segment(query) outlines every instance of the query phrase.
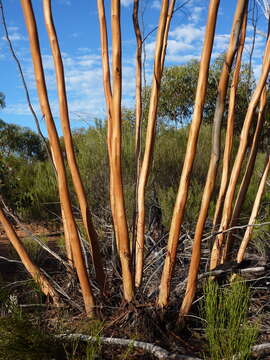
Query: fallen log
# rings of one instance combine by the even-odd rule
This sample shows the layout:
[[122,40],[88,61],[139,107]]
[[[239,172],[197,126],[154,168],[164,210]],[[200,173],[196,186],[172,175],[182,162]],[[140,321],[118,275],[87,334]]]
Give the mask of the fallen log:
[[118,338],[100,337],[90,336],[77,333],[72,334],[64,334],[56,335],[57,340],[58,339],[70,341],[74,340],[86,342],[100,342],[101,344],[105,344],[122,346],[126,347],[131,346],[135,349],[140,349],[146,352],[151,354],[160,360],[203,360],[198,358],[186,355],[180,355],[168,352],[168,351],[161,347],[150,343],[134,340]]

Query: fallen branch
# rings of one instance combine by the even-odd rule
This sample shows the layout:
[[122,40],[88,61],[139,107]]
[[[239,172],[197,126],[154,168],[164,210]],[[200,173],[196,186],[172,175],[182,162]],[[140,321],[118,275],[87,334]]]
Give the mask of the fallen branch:
[[269,354],[270,352],[270,343],[264,343],[262,344],[253,346],[252,349],[252,355],[255,356]]
[[4,256],[0,256],[0,260],[3,260],[11,263],[15,263],[22,264],[22,261],[17,260],[13,260],[5,257]]
[[[70,341],[75,340],[86,342],[99,342],[103,344],[115,345],[122,346],[126,347],[131,346],[134,348],[141,349],[146,352],[150,353],[158,359],[161,360],[203,360],[199,358],[186,355],[173,354],[161,347],[150,343],[139,341],[134,340],[117,338],[99,337],[92,336],[76,333],[72,334],[64,334],[56,335],[57,339]],[[252,355],[255,356],[269,354],[270,352],[270,343],[263,343],[263,344],[252,346]],[[247,271],[252,269],[244,269]]]
[[[264,272],[269,269],[267,266],[258,266],[256,267],[252,267],[241,269],[237,268],[235,269],[231,267],[226,269],[219,269],[210,271],[203,273],[198,276],[198,281],[206,277],[209,277],[214,276],[214,277],[232,273],[237,273],[241,275],[247,274],[250,273],[259,273]],[[187,282],[187,278],[180,283],[182,284],[177,285],[174,291],[177,296],[181,294],[185,289],[185,286]]]
[[103,344],[115,345],[122,346],[126,347],[131,346],[134,348],[141,349],[146,352],[150,353],[158,359],[161,360],[201,360],[201,359],[190,356],[183,355],[173,354],[164,349],[159,346],[149,343],[134,340],[117,338],[99,337],[90,336],[82,334],[64,334],[56,335],[56,339],[67,340],[77,340],[87,342],[99,342]]

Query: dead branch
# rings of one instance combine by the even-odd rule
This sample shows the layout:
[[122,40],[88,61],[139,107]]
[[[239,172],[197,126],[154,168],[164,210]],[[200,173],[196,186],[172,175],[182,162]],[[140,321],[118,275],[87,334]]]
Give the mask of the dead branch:
[[70,271],[70,267],[68,263],[61,258],[57,253],[52,250],[41,240],[30,232],[21,222],[18,218],[18,217],[13,214],[8,208],[5,203],[2,197],[0,195],[0,200],[3,206],[3,209],[6,214],[13,219],[18,226],[24,231],[29,234],[30,237],[42,247],[42,248],[56,259]]
[[[219,269],[206,272],[202,273],[203,274],[198,275],[198,281],[204,278],[209,277],[217,277],[222,275],[229,274],[233,272],[237,272],[239,275],[243,275],[251,273],[253,274],[262,273],[268,270],[267,266],[257,266],[255,267],[250,267],[243,269],[239,269],[235,270],[230,267],[226,269]],[[184,290],[185,289],[185,285],[187,282],[187,278],[183,280],[181,284],[177,285],[175,289],[174,290],[175,295],[177,296],[181,294]],[[237,265],[237,263],[234,264]]]
[[77,333],[72,334],[64,334],[56,335],[57,339],[72,341],[73,340],[77,340],[85,342],[100,342],[103,344],[115,345],[122,346],[126,347],[131,346],[132,348],[141,349],[146,352],[150,353],[158,359],[163,360],[183,360],[181,359],[190,360],[202,360],[195,357],[183,355],[173,354],[169,352],[163,348],[154,344],[128,339],[115,338],[101,337],[95,337]]
[[255,356],[266,354],[269,354],[270,352],[270,343],[264,343],[262,344],[253,346],[252,351],[252,355]]

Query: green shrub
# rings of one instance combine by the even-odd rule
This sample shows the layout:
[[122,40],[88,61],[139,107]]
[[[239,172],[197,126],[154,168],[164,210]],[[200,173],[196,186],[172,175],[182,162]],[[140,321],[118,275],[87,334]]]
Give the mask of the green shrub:
[[0,318],[0,360],[12,360],[16,359],[21,360],[32,360],[41,359],[39,360],[63,359],[64,352],[61,346],[57,344],[57,342],[38,326],[34,326],[28,319],[12,316],[11,316],[10,317]]
[[256,326],[248,324],[248,310],[250,298],[250,292],[245,283],[238,280],[232,282],[229,287],[220,287],[214,280],[209,280],[206,285],[204,290],[205,298],[202,311],[206,321],[206,326],[205,331],[207,339],[209,343],[210,360],[231,360],[235,358],[242,360],[248,359],[251,352],[251,347],[255,341],[258,331]]
[[[55,175],[50,160],[38,161],[34,160],[30,162],[13,156],[3,160],[0,170],[0,187],[9,205],[22,217],[26,220],[49,220],[57,217],[60,213],[59,199]],[[189,131],[189,126],[177,128],[160,124],[157,129],[153,160],[146,192],[146,220],[148,219],[147,212],[152,203],[151,194],[154,186],[157,192],[163,215],[163,222],[166,228],[169,227],[183,165]],[[91,210],[98,216],[110,222],[111,216],[109,196],[109,174],[107,148],[107,133],[106,124],[102,122],[96,122],[95,126],[84,129],[77,130],[73,133],[76,156]],[[211,147],[211,125],[202,125],[200,133],[195,160],[192,171],[189,193],[185,216],[185,221],[194,223],[197,219],[209,163]],[[125,195],[125,203],[129,225],[132,225],[135,197],[134,187],[135,183],[134,122],[132,112],[124,109],[123,113],[122,140],[122,155],[123,183]],[[258,186],[259,176],[265,156],[259,153],[254,172],[241,216],[248,217]],[[221,155],[218,175],[210,206],[209,217],[213,216],[215,208],[214,204],[218,194],[222,161]],[[72,202],[78,207],[77,199],[73,190],[71,178],[68,171]],[[232,157],[234,157],[238,147],[238,138],[233,143]],[[226,131],[222,130],[221,141],[223,147]],[[269,200],[270,195],[266,193],[264,199]],[[145,130],[143,126],[143,140],[145,136]]]

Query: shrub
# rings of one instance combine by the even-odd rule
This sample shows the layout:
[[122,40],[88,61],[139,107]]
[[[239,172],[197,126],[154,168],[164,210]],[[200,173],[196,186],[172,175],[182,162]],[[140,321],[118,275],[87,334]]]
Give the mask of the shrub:
[[0,319],[0,360],[12,360],[16,359],[25,360],[34,360],[38,359],[42,360],[59,359],[63,359],[64,353],[62,347],[58,345],[54,339],[47,334],[47,333],[37,326],[32,325],[30,321],[24,318],[13,316]]
[[209,351],[211,360],[221,360],[219,359],[230,360],[236,358],[240,360],[244,360],[249,358],[251,351],[251,347],[255,341],[257,334],[257,327],[249,324],[247,317],[250,297],[250,292],[246,284],[238,279],[231,283],[230,287],[220,287],[214,280],[209,280],[204,289],[205,298],[203,306],[203,312],[206,322],[206,326],[205,331],[207,339],[209,343]]

